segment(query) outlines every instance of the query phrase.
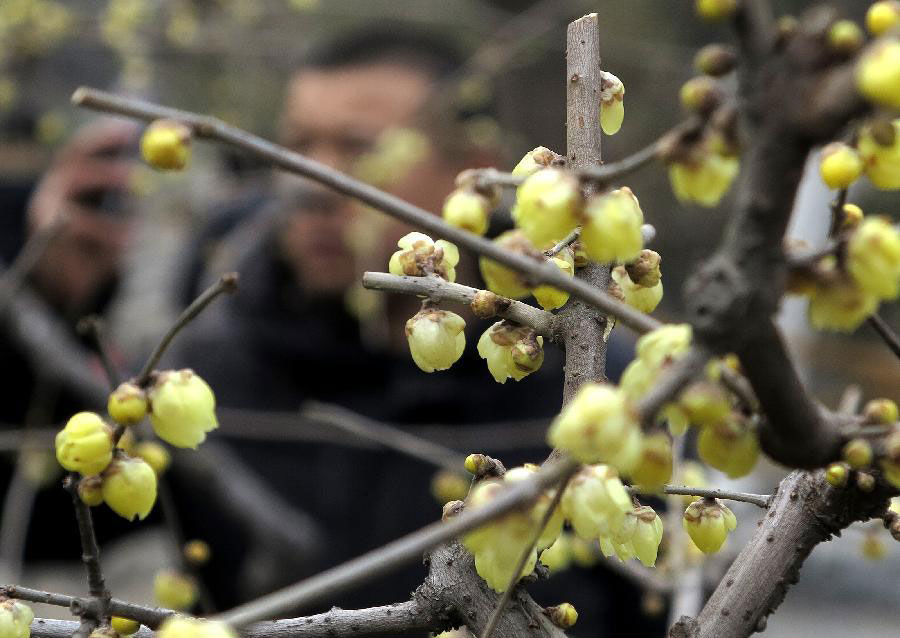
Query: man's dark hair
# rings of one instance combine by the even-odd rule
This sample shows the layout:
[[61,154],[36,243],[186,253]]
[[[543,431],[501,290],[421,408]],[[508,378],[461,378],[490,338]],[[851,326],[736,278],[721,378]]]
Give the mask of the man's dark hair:
[[444,36],[431,32],[410,30],[407,26],[399,25],[387,26],[381,25],[376,28],[368,28],[347,33],[315,47],[307,54],[303,66],[324,69],[330,69],[367,64],[394,62],[415,68],[419,68],[433,76],[437,80],[445,79],[460,67],[465,59],[460,49]]

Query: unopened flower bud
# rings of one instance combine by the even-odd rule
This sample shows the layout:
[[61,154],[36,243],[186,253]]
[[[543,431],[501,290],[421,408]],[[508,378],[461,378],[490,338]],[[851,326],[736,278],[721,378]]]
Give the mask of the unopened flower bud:
[[867,467],[871,464],[873,457],[873,453],[871,445],[865,439],[859,438],[854,438],[847,443],[844,447],[842,453],[843,458],[852,469],[859,469]]
[[649,313],[653,312],[660,302],[663,296],[664,290],[661,279],[657,279],[655,284],[648,287],[635,283],[624,266],[616,266],[611,272],[611,287],[615,285],[616,291],[610,293],[619,298],[629,305],[642,312]]
[[900,117],[887,124],[877,123],[871,126],[866,126],[861,129],[857,143],[857,148],[864,162],[866,175],[876,188],[883,190],[900,190]]
[[878,308],[878,298],[862,290],[847,278],[842,277],[834,281],[817,283],[810,297],[808,312],[810,323],[815,327],[822,330],[852,332]]
[[576,534],[583,539],[591,539],[616,535],[624,542],[628,542],[636,527],[636,520],[632,519],[628,520],[626,515],[634,509],[631,498],[613,467],[606,465],[587,465],[571,478],[561,499],[560,505],[563,514],[570,522]]
[[[550,311],[562,307],[569,299],[569,293],[547,285],[542,285],[536,287],[533,291],[535,298],[543,309]],[[574,276],[574,259],[570,251],[564,250],[557,256],[549,258],[549,261],[559,268],[560,271],[569,276]]]
[[157,572],[154,578],[153,589],[156,602],[161,606],[179,611],[186,611],[193,607],[197,600],[199,592],[196,580],[191,576],[172,569],[164,569]]
[[161,476],[169,466],[171,462],[171,456],[166,448],[156,441],[144,441],[136,444],[134,448],[134,452],[133,456],[143,459],[153,469],[157,476]]
[[873,475],[865,472],[857,472],[856,477],[856,484],[858,489],[863,492],[868,493],[872,492],[876,486],[876,481]]
[[562,169],[549,168],[540,171],[528,177],[517,189],[516,202],[512,215],[516,225],[535,246],[540,249],[562,239],[578,225],[578,214],[582,204],[580,188],[577,178]]
[[846,486],[849,476],[849,467],[843,463],[832,463],[826,468],[825,475],[826,481],[831,485],[838,488]]
[[455,313],[438,309],[428,308],[421,311],[407,321],[405,330],[412,358],[418,367],[425,372],[431,372],[449,369],[459,359],[465,348],[465,320]]
[[858,286],[864,291],[881,299],[894,300],[900,295],[900,233],[886,217],[868,216],[860,224],[849,240],[847,251],[847,268]]
[[624,99],[625,89],[620,79],[611,73],[603,71],[601,75],[600,110],[600,122],[602,131],[607,135],[613,135],[619,131],[624,119]]
[[173,446],[185,448],[195,448],[204,441],[208,432],[219,427],[215,412],[215,398],[211,388],[201,377],[189,369],[176,370],[161,372],[149,393],[151,404],[151,422],[156,435]]
[[111,616],[111,626],[120,636],[129,636],[135,633],[140,629],[141,623],[135,620],[117,616]]
[[132,521],[136,517],[142,520],[149,514],[155,502],[157,494],[157,476],[151,467],[143,460],[120,455],[111,462],[104,472],[102,479],[102,498],[112,510],[127,520]]
[[717,205],[728,190],[739,171],[739,159],[735,156],[719,152],[709,140],[695,147],[688,157],[671,162],[669,166],[669,178],[675,195],[681,202],[692,202],[705,207],[713,207]]
[[827,38],[828,46],[831,50],[841,54],[848,55],[856,52],[862,46],[865,37],[861,28],[852,20],[842,19],[832,24],[828,31]]
[[460,188],[455,190],[445,199],[443,207],[443,218],[449,225],[467,230],[478,235],[484,235],[488,228],[490,208],[490,202],[485,196],[471,189]]
[[866,25],[871,34],[875,36],[879,36],[896,27],[900,26],[900,1],[896,0],[882,0],[872,4],[869,8],[866,15]]
[[109,395],[107,410],[111,418],[117,423],[124,425],[134,425],[140,422],[147,414],[148,405],[146,393],[139,387],[131,382],[126,382],[119,385],[114,392]]
[[649,249],[643,249],[640,253],[637,259],[624,265],[624,267],[632,281],[636,284],[643,287],[654,287],[660,280],[661,276],[661,272],[660,268],[661,260],[659,253]]
[[458,473],[445,470],[440,470],[432,476],[431,485],[431,492],[436,501],[442,505],[451,501],[464,499],[469,489],[470,481],[465,478]]
[[100,474],[111,461],[113,452],[112,429],[94,412],[80,412],[71,417],[64,428],[56,435],[55,444],[57,461],[67,470],[78,472],[85,476]]
[[875,43],[865,51],[857,63],[856,72],[856,80],[859,91],[867,98],[876,104],[896,110],[900,108],[900,39],[894,38],[884,38]]
[[701,426],[714,426],[727,420],[731,413],[731,404],[727,394],[718,384],[707,382],[696,382],[687,387],[681,394],[678,402],[692,423]]
[[879,398],[867,402],[863,409],[862,413],[866,423],[873,424],[890,424],[898,421],[899,417],[897,404],[892,400],[885,398]]
[[725,421],[708,425],[703,428],[698,439],[697,448],[701,459],[711,466],[725,473],[731,478],[738,478],[749,473],[754,467],[759,455],[759,444],[756,434],[748,426],[741,415],[733,413]]
[[10,599],[0,601],[0,635],[3,638],[29,638],[31,633],[31,624],[34,619],[34,614],[31,608],[21,601]]
[[237,638],[237,633],[226,623],[218,621],[175,615],[167,618],[157,630],[157,638]]
[[628,515],[636,518],[637,524],[630,541],[634,550],[635,557],[646,567],[655,567],[659,547],[663,534],[663,525],[661,520],[654,510],[648,506],[640,506]]
[[[479,268],[486,285],[492,292],[498,295],[512,299],[521,299],[531,292],[520,274],[488,258],[482,257],[479,260]],[[531,243],[520,230],[512,230],[503,233],[494,239],[494,243],[505,250],[525,255],[535,255],[539,254]]]
[[737,0],[695,0],[695,9],[698,15],[705,20],[714,21],[722,20],[731,16],[735,11],[737,7]]
[[704,75],[692,78],[683,84],[680,89],[679,96],[682,105],[687,111],[701,113],[709,113],[717,107],[722,101],[722,94],[715,80],[708,76]]
[[102,480],[100,476],[89,476],[83,478],[78,482],[77,491],[80,498],[85,504],[92,507],[100,505],[103,501],[102,488]]
[[686,510],[683,517],[683,526],[698,549],[707,554],[714,553],[720,549],[726,540],[728,533],[736,529],[737,523],[736,518],[729,508],[714,499],[703,499],[693,502]]
[[643,436],[641,454],[636,466],[630,475],[631,482],[640,487],[642,492],[658,492],[671,479],[673,463],[670,437],[661,431]]
[[733,70],[737,59],[733,49],[721,44],[712,44],[704,46],[694,57],[694,66],[699,72],[709,76],[718,77],[726,74]]
[[820,165],[820,174],[829,188],[836,189],[846,188],[856,180],[863,173],[863,162],[856,150],[848,145],[841,142],[833,142],[825,147],[822,151]]
[[857,205],[847,203],[842,208],[841,230],[851,229],[857,227],[864,217],[862,209]]
[[563,629],[567,629],[571,627],[577,622],[578,616],[578,612],[572,604],[568,603],[563,603],[553,607],[544,608],[544,613],[548,616],[553,624]]
[[152,167],[162,170],[180,170],[186,165],[190,155],[191,130],[182,123],[171,120],[156,120],[149,125],[142,135],[140,146],[143,159]]
[[209,561],[211,554],[210,546],[205,541],[198,539],[194,539],[185,544],[182,552],[185,559],[190,565],[201,566],[205,564]]
[[558,155],[546,147],[540,146],[525,154],[520,161],[512,171],[512,175],[527,177],[535,173],[544,168],[550,167]]
[[604,263],[632,261],[640,255],[643,243],[641,231],[643,216],[638,200],[629,187],[623,187],[602,195],[592,197],[585,207],[584,213],[587,218],[582,228],[581,243],[588,256],[593,260]]
[[478,290],[469,306],[475,316],[485,319],[495,317],[503,306],[508,306],[508,302],[502,303],[503,299],[496,294],[488,290]]

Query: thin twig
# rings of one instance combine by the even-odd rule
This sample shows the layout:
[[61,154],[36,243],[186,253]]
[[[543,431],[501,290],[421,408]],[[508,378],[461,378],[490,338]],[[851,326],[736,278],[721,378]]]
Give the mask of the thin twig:
[[111,389],[114,390],[119,384],[121,377],[117,369],[110,356],[105,337],[103,320],[98,315],[90,315],[80,319],[77,325],[77,330],[81,335],[89,337],[95,347],[109,382]]
[[186,308],[169,329],[148,359],[137,377],[137,385],[142,386],[147,384],[153,370],[178,332],[188,324],[222,293],[236,291],[238,278],[237,273],[228,273],[221,276],[219,280],[202,293]]
[[[427,297],[438,303],[448,301],[465,305],[469,305],[480,290],[459,284],[449,282],[439,277],[421,277],[399,276],[376,272],[365,272],[361,281],[365,288]],[[554,338],[556,317],[551,313],[518,301],[499,298],[497,317],[509,319],[534,328],[537,333],[549,339]]]
[[765,495],[725,490],[667,485],[663,489],[664,493],[671,495],[679,495],[694,496],[706,498],[714,498],[749,503],[761,508],[766,509],[771,499],[771,495]]
[[576,227],[563,239],[543,254],[548,257],[552,257],[560,253],[564,249],[579,239],[581,232],[581,227]]
[[400,566],[420,558],[422,554],[463,533],[490,521],[517,507],[534,500],[546,489],[577,470],[578,464],[570,458],[566,457],[558,461],[546,464],[532,477],[506,488],[493,500],[483,507],[467,510],[444,522],[434,523],[350,561],[283,589],[220,614],[215,618],[239,627],[256,620],[272,617],[288,609],[301,608],[325,597],[337,594],[352,586],[360,584],[387,573]]
[[83,87],[73,93],[72,100],[76,105],[150,121],[163,118],[177,120],[191,128],[197,137],[215,139],[239,148],[282,169],[307,177],[345,195],[351,196],[379,210],[527,275],[539,283],[547,284],[567,292],[617,319],[624,325],[639,333],[647,332],[661,326],[660,322],[616,299],[586,282],[567,276],[551,263],[536,261],[526,256],[511,252],[482,237],[446,224],[440,217],[311,159],[229,125],[217,119]]
[[461,453],[392,426],[370,419],[339,406],[312,401],[303,404],[300,415],[304,417],[345,431],[403,453],[409,456],[455,473],[464,473],[465,456]]
[[81,499],[77,491],[78,477],[77,473],[70,473],[64,481],[64,486],[71,496],[78,524],[82,550],[82,561],[85,565],[87,571],[89,595],[97,600],[98,608],[96,612],[96,620],[101,621],[109,617],[108,602],[111,596],[105,584],[100,561],[100,552],[95,533],[90,508]]
[[[93,599],[48,592],[14,585],[0,586],[0,594],[12,598],[33,602],[68,608],[98,612],[95,608],[96,603]],[[176,612],[168,609],[144,606],[117,599],[112,597],[109,601],[108,609],[111,614],[122,617],[136,620],[153,629],[157,627],[168,617]]]
[[481,638],[489,638],[497,624],[500,617],[510,600],[513,592],[529,557],[534,550],[540,537],[554,513],[568,484],[570,477],[567,476],[560,482],[552,499],[543,515],[539,524],[535,529],[529,542],[520,556],[506,589],[494,609],[482,633]]
[[876,313],[872,315],[868,318],[868,322],[884,341],[890,350],[900,359],[900,338],[888,325],[881,316]]
[[841,226],[843,219],[843,208],[846,203],[848,195],[848,188],[843,188],[838,191],[836,198],[832,202],[830,206],[831,217],[828,237],[832,238],[836,236]]

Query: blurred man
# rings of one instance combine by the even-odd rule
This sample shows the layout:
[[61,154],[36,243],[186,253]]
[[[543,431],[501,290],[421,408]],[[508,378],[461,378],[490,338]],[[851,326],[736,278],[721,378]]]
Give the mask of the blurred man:
[[[563,382],[560,352],[549,347],[543,369],[519,383],[495,384],[474,347],[486,324],[468,315],[467,350],[449,371],[426,375],[411,362],[403,331],[404,322],[418,310],[419,300],[401,295],[384,296],[388,340],[374,343],[363,338],[361,321],[347,310],[345,296],[364,270],[351,246],[366,243],[377,261],[369,267],[386,271],[388,256],[406,229],[387,218],[369,219],[359,228],[360,207],[304,180],[288,177],[276,181],[279,199],[253,212],[231,213],[238,224],[225,241],[213,245],[210,276],[234,268],[242,274],[239,291],[204,314],[183,341],[177,364],[195,368],[215,389],[224,431],[216,435],[227,441],[229,408],[297,412],[308,399],[330,402],[386,422],[418,424],[441,423],[461,434],[471,425],[551,417],[558,410]],[[375,147],[383,131],[398,127],[426,127],[431,147],[390,184],[390,191],[429,210],[438,211],[458,172],[465,168],[496,163],[496,158],[461,141],[463,114],[431,111],[435,88],[460,64],[456,54],[438,41],[393,31],[366,35],[334,44],[296,72],[288,84],[282,118],[282,142],[299,152],[343,171],[356,169],[359,158]],[[329,542],[316,568],[337,564],[440,518],[440,507],[427,493],[434,468],[399,455],[325,443],[291,443],[289,433],[274,442],[246,437],[234,438],[235,450],[282,496],[310,514],[323,526]],[[236,546],[185,491],[183,507],[190,533],[209,539],[220,554],[205,574],[219,604],[228,606],[258,592],[229,576],[239,564],[251,562],[247,548]],[[600,617],[614,630],[617,601],[630,594],[583,572],[563,588],[582,591],[569,598],[586,601],[580,624],[597,629]],[[425,569],[418,565],[327,603],[354,608],[403,600],[423,578]],[[540,460],[547,449],[516,447],[514,432],[507,442],[482,440],[483,450],[511,463]],[[272,569],[269,588],[304,575]],[[253,415],[242,411],[233,427],[253,431]],[[472,265],[461,281],[476,282]],[[566,596],[556,584],[554,596]]]

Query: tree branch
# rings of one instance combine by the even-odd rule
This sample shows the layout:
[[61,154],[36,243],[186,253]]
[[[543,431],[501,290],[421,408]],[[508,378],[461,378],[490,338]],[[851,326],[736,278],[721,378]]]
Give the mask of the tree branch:
[[[100,552],[95,533],[90,508],[81,499],[77,492],[78,477],[77,473],[70,473],[64,481],[64,487],[71,495],[78,525],[82,550],[82,559],[87,571],[89,595],[98,602],[96,610],[86,610],[82,617],[83,621],[88,618],[98,621],[102,621],[109,616],[108,606],[111,596],[105,584],[100,561]],[[84,621],[78,631],[83,631],[85,627]]]
[[[419,277],[399,276],[376,272],[366,272],[363,276],[362,283],[365,288],[411,295],[425,296],[439,303],[447,301],[464,305],[471,303],[479,289],[449,282],[439,277]],[[556,316],[551,313],[518,301],[498,297],[500,310],[496,316],[534,328],[537,333],[551,340],[558,338]]]
[[538,262],[526,256],[510,252],[484,238],[446,224],[440,217],[338,171],[239,129],[227,125],[218,119],[156,105],[142,101],[117,96],[101,91],[82,87],[73,94],[72,101],[77,105],[149,121],[163,118],[177,120],[191,128],[195,135],[201,138],[215,139],[236,147],[277,167],[309,178],[343,194],[347,195],[406,222],[498,262],[528,276],[538,283],[548,284],[565,291],[610,315],[614,316],[625,325],[638,332],[647,332],[659,326],[659,322],[621,302],[587,283],[565,275],[554,264]]
[[884,341],[890,350],[900,359],[900,338],[884,320],[881,316],[876,313],[869,317],[868,321],[870,325]]
[[769,507],[769,503],[772,497],[769,495],[764,495],[717,489],[700,488],[685,486],[681,486],[665,485],[663,489],[664,493],[670,495],[678,495],[695,496],[705,498],[712,498],[749,503],[761,508],[765,509]]

